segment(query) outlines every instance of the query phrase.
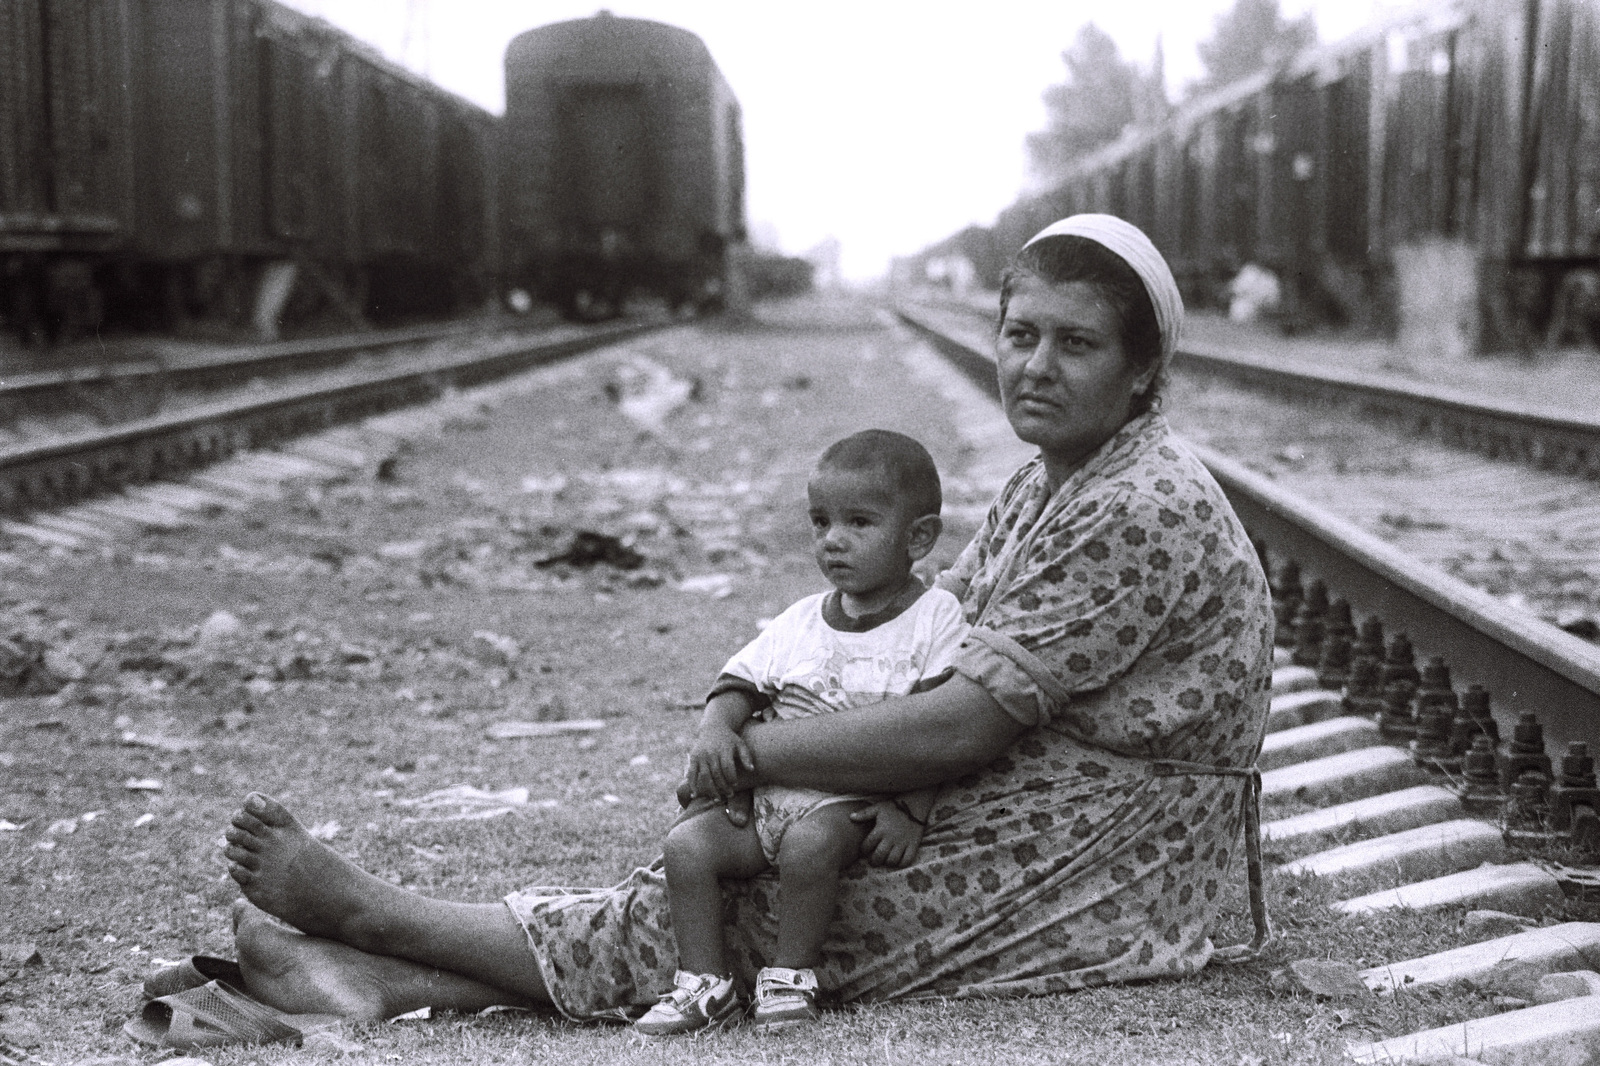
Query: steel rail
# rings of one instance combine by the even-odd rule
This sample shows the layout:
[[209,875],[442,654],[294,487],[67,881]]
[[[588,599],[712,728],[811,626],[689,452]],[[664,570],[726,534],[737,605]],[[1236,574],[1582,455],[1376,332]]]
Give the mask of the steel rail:
[[317,370],[367,354],[404,345],[469,336],[495,336],[480,323],[457,322],[375,331],[331,337],[261,343],[226,349],[212,356],[174,364],[156,355],[139,355],[117,362],[63,369],[22,371],[0,374],[0,410],[36,414],[75,408],[84,394],[132,389],[215,389],[237,385],[264,374]]
[[564,331],[565,335],[512,346],[487,354],[448,355],[400,370],[377,371],[358,380],[334,385],[289,386],[272,392],[196,406],[188,410],[131,421],[108,429],[0,450],[0,512],[18,515],[53,507],[129,484],[154,480],[216,461],[237,451],[320,430],[334,424],[433,399],[452,388],[472,385],[665,327],[666,321]]
[[[1381,616],[1389,633],[1407,632],[1419,653],[1443,657],[1457,685],[1480,684],[1492,694],[1494,715],[1507,736],[1520,713],[1536,713],[1552,742],[1593,741],[1600,718],[1600,650],[1558,628],[1508,606],[1450,576],[1417,561],[1349,523],[1298,498],[1235,461],[1212,450],[1191,444],[1223,489],[1251,536],[1265,544],[1272,558],[1298,561],[1306,578],[1323,578],[1332,593],[1347,598],[1357,613]],[[992,357],[899,307],[895,313],[998,402],[998,386]]]
[[[1252,389],[1265,390],[1311,403],[1337,404],[1398,425],[1408,431],[1434,436],[1448,443],[1485,454],[1591,478],[1600,478],[1600,417],[1547,411],[1528,405],[1500,401],[1443,386],[1415,385],[1378,375],[1332,368],[1292,367],[1264,358],[1226,352],[1215,346],[1185,341],[1174,357],[1174,366],[1186,372],[1221,378]],[[973,307],[956,305],[946,309],[994,324],[992,315]],[[900,315],[918,317],[914,309],[898,308]]]

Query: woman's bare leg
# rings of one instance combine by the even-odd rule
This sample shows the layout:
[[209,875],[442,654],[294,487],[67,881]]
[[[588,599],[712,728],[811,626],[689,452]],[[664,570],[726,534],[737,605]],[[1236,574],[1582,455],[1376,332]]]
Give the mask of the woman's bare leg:
[[234,908],[235,943],[246,990],[264,1003],[291,1014],[334,1014],[358,1021],[380,1021],[424,1007],[472,1012],[496,1005],[528,1006],[534,1004],[518,996],[460,975],[397,958],[370,954],[336,941],[311,937],[278,921],[242,899]]
[[[356,867],[311,836],[285,807],[260,793],[251,793],[227,830],[229,872],[252,904],[317,940],[355,949],[369,958],[408,961],[427,973],[443,971],[501,991],[499,1002],[520,1005],[549,1002],[549,997],[523,929],[503,904],[462,904],[432,899],[392,885]],[[318,945],[315,956],[320,963],[335,957],[354,985],[371,976],[372,965],[344,953],[326,951]],[[302,956],[307,945],[262,938],[269,946],[257,964],[262,973],[271,968],[264,957],[291,944]],[[401,977],[392,967],[384,973],[391,982]]]

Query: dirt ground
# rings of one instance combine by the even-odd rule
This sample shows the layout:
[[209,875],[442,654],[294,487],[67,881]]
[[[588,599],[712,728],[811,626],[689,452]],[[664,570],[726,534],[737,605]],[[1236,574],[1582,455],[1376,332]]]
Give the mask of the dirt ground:
[[[369,466],[334,483],[300,483],[281,500],[218,513],[191,527],[83,551],[10,544],[0,570],[0,680],[33,693],[0,701],[0,1042],[55,1064],[154,1062],[119,1031],[138,1006],[138,981],[161,960],[232,952],[226,914],[237,893],[218,855],[221,827],[248,789],[283,797],[331,845],[381,876],[423,892],[482,902],[529,884],[608,884],[654,857],[676,807],[672,793],[706,687],[727,657],[793,599],[824,587],[810,559],[802,491],[811,463],[827,442],[868,425],[905,431],[926,442],[945,475],[947,530],[927,569],[946,566],[971,534],[995,488],[1026,451],[962,405],[972,400],[898,358],[908,341],[862,304],[798,302],[743,325],[688,325],[564,364],[419,428],[372,430]],[[1282,936],[1275,963],[1176,983],[1006,1004],[891,1005],[844,1013],[803,1040],[775,1044],[739,1034],[640,1048],[627,1032],[509,1014],[354,1027],[306,1050],[229,1048],[204,1053],[215,1064],[295,1061],[731,1061],[857,1062],[1196,1061],[1254,1066],[1269,1062],[1337,1061],[1345,1039],[1410,1031],[1486,1009],[1473,995],[1338,1008],[1273,986],[1270,968],[1307,955],[1371,965],[1451,946],[1454,916],[1334,923],[1311,888],[1274,886]],[[493,739],[497,723],[601,720],[595,730],[543,738]],[[1240,895],[1222,939],[1239,939],[1247,928]],[[575,565],[585,547],[600,561]]]

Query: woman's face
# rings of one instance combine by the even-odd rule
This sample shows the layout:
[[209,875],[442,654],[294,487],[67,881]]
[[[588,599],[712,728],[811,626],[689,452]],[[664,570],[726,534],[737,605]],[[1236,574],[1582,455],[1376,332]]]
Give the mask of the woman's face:
[[1134,368],[1125,354],[1115,313],[1096,287],[1084,281],[1053,285],[1035,277],[1023,276],[1016,281],[995,343],[1002,404],[1018,438],[1041,449],[1050,480],[1057,485],[1127,422],[1132,398],[1150,384],[1157,367]]

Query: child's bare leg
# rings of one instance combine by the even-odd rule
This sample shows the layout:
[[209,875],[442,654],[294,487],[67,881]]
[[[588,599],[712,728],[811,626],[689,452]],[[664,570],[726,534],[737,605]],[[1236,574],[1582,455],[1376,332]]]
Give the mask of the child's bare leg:
[[814,968],[820,960],[821,947],[834,914],[840,872],[855,861],[870,825],[850,821],[849,814],[865,805],[860,803],[834,803],[814,811],[787,828],[780,843],[778,861],[780,892],[778,911],[779,929],[775,966],[796,969]]
[[769,868],[753,824],[735,827],[719,807],[674,826],[667,838],[664,854],[670,906],[681,969],[696,974],[731,975],[731,969],[727,966],[722,923],[721,877],[751,878]]

